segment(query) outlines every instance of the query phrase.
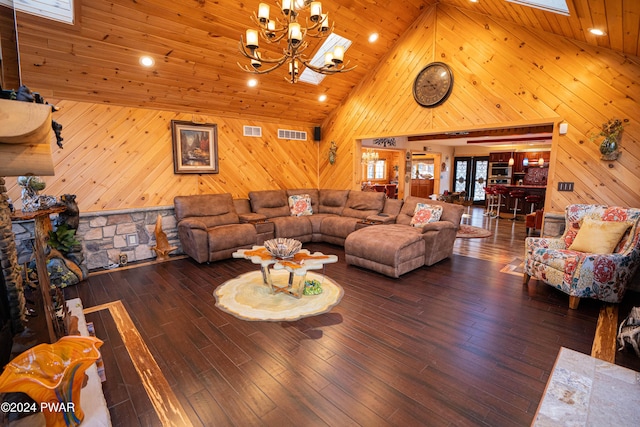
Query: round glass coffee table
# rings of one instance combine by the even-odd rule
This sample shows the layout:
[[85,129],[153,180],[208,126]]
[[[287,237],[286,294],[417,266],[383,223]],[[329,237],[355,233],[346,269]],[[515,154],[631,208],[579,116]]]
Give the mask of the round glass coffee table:
[[[303,292],[306,275],[308,270],[315,270],[323,268],[325,264],[337,262],[337,255],[326,255],[320,252],[316,252],[312,254],[307,249],[302,249],[290,258],[279,258],[274,256],[263,246],[255,246],[251,249],[242,249],[238,250],[232,254],[232,258],[241,258],[250,260],[252,263],[260,265],[264,284],[269,287],[274,294],[281,292],[300,298]],[[271,269],[278,270],[285,270],[289,272],[289,278],[287,285],[280,285],[273,282],[270,272]]]

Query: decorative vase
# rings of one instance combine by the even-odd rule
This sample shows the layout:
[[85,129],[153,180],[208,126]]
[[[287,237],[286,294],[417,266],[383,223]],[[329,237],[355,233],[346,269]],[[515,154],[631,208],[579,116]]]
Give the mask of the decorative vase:
[[71,336],[65,336],[53,344],[40,344],[22,353],[7,364],[4,371],[0,377],[0,392],[22,392],[27,394],[39,405],[38,409],[43,412],[47,426],[78,426],[85,417],[80,405],[80,394],[84,381],[84,373],[100,356],[98,349],[103,342],[95,337]]
[[606,137],[600,145],[601,159],[606,160],[615,160],[619,157],[620,153],[619,148],[619,138],[611,137]]

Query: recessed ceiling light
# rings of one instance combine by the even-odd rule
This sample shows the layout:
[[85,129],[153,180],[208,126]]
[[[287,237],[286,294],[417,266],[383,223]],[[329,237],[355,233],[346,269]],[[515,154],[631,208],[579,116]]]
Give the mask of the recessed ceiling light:
[[368,41],[371,43],[373,43],[377,41],[379,37],[379,34],[377,33],[373,33],[369,35]]
[[479,0],[470,0],[470,2],[475,3],[479,2],[477,1]]
[[140,64],[145,67],[150,67],[154,65],[155,63],[154,59],[152,57],[148,56],[141,56],[139,60]]
[[595,28],[590,28],[589,31],[592,34],[598,36],[602,36],[606,34],[603,30]]
[[325,94],[323,94],[319,96],[318,99],[321,102],[325,102],[327,99],[327,95]]
[[252,79],[248,80],[247,84],[249,87],[253,87],[257,86],[258,82],[256,79]]

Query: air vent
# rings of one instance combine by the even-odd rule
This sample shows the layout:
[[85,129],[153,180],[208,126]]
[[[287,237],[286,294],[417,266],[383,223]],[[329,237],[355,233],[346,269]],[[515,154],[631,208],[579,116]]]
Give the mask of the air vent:
[[307,139],[307,132],[302,131],[288,130],[278,129],[278,138],[281,139],[295,140],[306,141]]
[[243,126],[243,135],[245,136],[256,137],[260,137],[262,136],[261,127],[253,126]]

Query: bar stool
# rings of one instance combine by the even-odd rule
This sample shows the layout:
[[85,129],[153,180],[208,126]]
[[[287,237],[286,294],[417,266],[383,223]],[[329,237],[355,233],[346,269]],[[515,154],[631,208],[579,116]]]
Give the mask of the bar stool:
[[497,206],[497,199],[498,197],[495,191],[494,187],[482,187],[485,192],[485,197],[487,201],[487,207],[485,212],[482,216],[491,216],[494,214],[494,210]]
[[497,206],[497,212],[496,217],[498,217],[499,219],[500,213],[500,209],[502,205],[503,196],[509,193],[509,189],[507,187],[500,185],[496,185],[495,188],[495,193],[496,191],[498,197]]
[[530,214],[534,212],[536,208],[536,205],[542,202],[542,195],[532,194],[525,197],[525,201],[531,205],[531,210]]
[[[511,190],[509,193],[510,198],[516,199],[515,200],[515,202],[513,210],[513,218],[510,219],[516,221],[517,219],[518,204],[519,200],[526,198],[525,197],[525,191],[520,189],[514,189],[516,190]],[[523,203],[524,205],[524,201],[523,199]]]

